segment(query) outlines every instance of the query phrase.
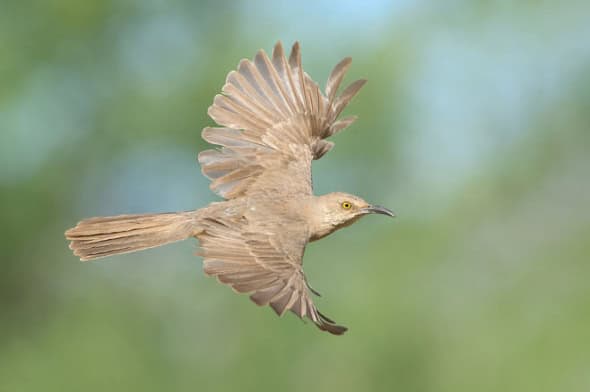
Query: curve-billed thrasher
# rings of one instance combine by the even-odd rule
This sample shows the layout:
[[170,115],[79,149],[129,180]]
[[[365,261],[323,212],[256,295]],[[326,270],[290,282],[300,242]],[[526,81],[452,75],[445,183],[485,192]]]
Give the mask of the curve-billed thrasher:
[[333,147],[333,142],[324,140],[350,125],[357,117],[336,118],[366,81],[356,80],[337,97],[336,92],[352,60],[347,57],[336,65],[329,77],[324,96],[316,83],[302,70],[299,43],[294,44],[288,60],[285,56],[282,45],[279,41],[274,48],[271,60],[261,49],[253,60],[241,60],[237,71],[229,72],[221,95],[217,95],[207,113],[222,127],[206,127],[201,134],[205,140],[222,148],[200,152],[198,158],[204,175],[212,180],[211,189],[227,200],[193,211],[172,213],[128,215],[85,219],[65,233],[75,254],[83,261],[150,248],[196,236],[200,243],[200,255],[204,257],[204,271],[240,293],[251,293],[250,298],[258,305],[270,305],[279,316],[290,310],[301,318],[308,317],[322,330],[339,335],[348,329],[336,324],[317,310],[312,301],[310,292],[317,294],[308,284],[302,268],[302,259],[306,243],[322,238],[370,213],[395,216],[389,209],[369,204],[359,197],[343,193],[332,193],[316,197],[312,192],[311,161],[320,158]]

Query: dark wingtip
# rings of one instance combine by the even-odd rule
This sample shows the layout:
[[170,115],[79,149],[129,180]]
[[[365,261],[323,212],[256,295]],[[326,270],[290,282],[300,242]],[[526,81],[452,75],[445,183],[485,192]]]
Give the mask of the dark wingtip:
[[349,329],[344,326],[338,325],[332,320],[320,312],[318,310],[317,312],[320,317],[320,322],[316,324],[320,330],[328,332],[334,335],[342,335]]

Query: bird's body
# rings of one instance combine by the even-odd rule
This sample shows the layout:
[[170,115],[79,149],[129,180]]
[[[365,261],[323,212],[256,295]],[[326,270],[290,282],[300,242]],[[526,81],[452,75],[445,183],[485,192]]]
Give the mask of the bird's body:
[[271,59],[261,50],[253,61],[242,60],[237,71],[230,72],[223,90],[224,95],[217,95],[208,113],[222,128],[204,128],[202,138],[222,148],[198,154],[203,173],[212,180],[211,188],[226,199],[197,210],[177,213],[126,215],[83,220],[65,233],[74,252],[84,260],[137,251],[193,237],[198,238],[205,272],[241,293],[250,293],[251,300],[260,305],[269,305],[280,315],[290,310],[301,318],[308,317],[321,329],[336,334],[342,334],[347,328],[335,324],[316,309],[311,298],[312,293],[302,269],[302,259],[306,244],[322,238],[370,213],[394,214],[384,208],[370,205],[359,197],[343,193],[332,193],[320,196],[312,195],[311,161],[320,158],[332,148],[334,144],[324,139],[343,129],[354,121],[353,117],[337,120],[339,114],[363,85],[364,81],[353,82],[338,98],[336,92],[350,63],[350,58],[343,59],[331,73],[324,94],[302,69],[299,48],[296,42],[288,61],[283,52],[282,45],[277,43]]

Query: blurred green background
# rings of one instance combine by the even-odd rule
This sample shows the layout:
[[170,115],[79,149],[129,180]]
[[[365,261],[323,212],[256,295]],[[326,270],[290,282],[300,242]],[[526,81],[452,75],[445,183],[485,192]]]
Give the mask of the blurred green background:
[[[590,2],[443,1],[297,2],[90,1],[56,0],[28,2],[5,0],[0,5],[0,239],[2,246],[0,285],[0,391],[233,391],[237,390],[444,391],[590,391]],[[354,58],[348,81],[365,76],[370,81],[346,111],[361,118],[336,139],[336,149],[313,166],[316,192],[347,191],[392,208],[399,216],[393,221],[375,215],[308,247],[304,264],[311,284],[324,295],[315,303],[329,316],[351,328],[343,337],[330,336],[288,314],[282,319],[203,275],[194,240],[84,265],[70,253],[62,232],[86,216],[193,209],[216,199],[196,163],[196,153],[208,146],[199,138],[202,127],[213,124],[205,113],[228,73],[244,57],[252,58],[259,47],[269,51],[279,38],[288,46],[300,39],[305,69],[323,86],[331,67],[348,54]]]

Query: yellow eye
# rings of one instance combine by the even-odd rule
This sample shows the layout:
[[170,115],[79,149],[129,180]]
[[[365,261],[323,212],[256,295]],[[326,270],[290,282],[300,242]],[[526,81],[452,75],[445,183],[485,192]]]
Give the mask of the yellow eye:
[[349,209],[353,206],[352,205],[350,202],[344,201],[346,202],[342,202],[341,207],[344,209]]

